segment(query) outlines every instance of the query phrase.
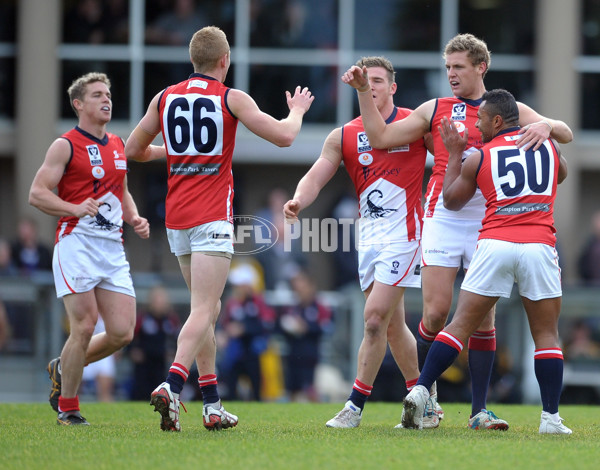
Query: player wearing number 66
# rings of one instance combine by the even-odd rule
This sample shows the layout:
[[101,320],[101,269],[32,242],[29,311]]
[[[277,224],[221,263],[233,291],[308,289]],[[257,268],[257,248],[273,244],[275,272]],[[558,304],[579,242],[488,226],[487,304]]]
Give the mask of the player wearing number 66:
[[443,184],[444,204],[449,210],[460,210],[473,196],[479,187],[484,198],[486,210],[475,252],[461,287],[456,311],[450,324],[438,334],[430,349],[417,384],[404,401],[403,426],[420,429],[425,404],[432,384],[455,359],[487,313],[501,297],[509,297],[516,281],[524,305],[535,346],[534,366],[542,401],[542,412],[539,430],[540,434],[571,434],[571,430],[563,425],[558,411],[563,375],[563,357],[559,342],[558,325],[562,294],[553,215],[557,184],[562,182],[567,174],[566,160],[562,157],[557,142],[545,139],[536,150],[516,147],[519,136],[519,110],[513,95],[500,88],[483,94],[476,121],[484,145],[480,150],[472,153],[461,163],[463,153],[469,139],[468,130],[461,136],[455,124],[444,116],[438,130],[449,154],[448,165]]
[[[293,95],[286,91],[289,114],[285,119],[278,120],[261,111],[253,99],[244,92],[223,85],[230,66],[230,48],[225,34],[218,27],[208,26],[196,32],[190,42],[189,50],[194,72],[188,79],[168,87],[154,96],[145,114],[128,139],[125,148],[126,157],[138,161],[151,161],[166,156],[168,169],[168,193],[166,199],[166,226],[171,251],[177,256],[183,276],[191,293],[191,312],[179,335],[177,352],[167,378],[152,394],[151,403],[161,415],[162,430],[179,431],[179,394],[195,359],[200,377],[199,382],[204,401],[204,426],[210,430],[237,426],[237,417],[225,411],[220,402],[215,371],[215,353],[214,327],[220,308],[220,299],[225,285],[233,251],[233,179],[231,166],[238,120],[254,133],[279,147],[290,146],[300,131],[304,115],[310,107],[314,98],[309,90],[298,86]],[[160,131],[164,140],[164,146],[150,145]]]

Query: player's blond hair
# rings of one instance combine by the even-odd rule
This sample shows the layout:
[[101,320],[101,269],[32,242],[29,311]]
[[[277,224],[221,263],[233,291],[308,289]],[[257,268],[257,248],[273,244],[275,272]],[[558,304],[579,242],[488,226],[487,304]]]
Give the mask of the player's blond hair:
[[387,71],[388,80],[390,84],[395,82],[395,71],[393,66],[390,60],[385,57],[381,56],[370,56],[366,57],[363,57],[357,61],[355,65],[362,68],[364,65],[368,68],[373,67],[381,67]]
[[77,117],[79,115],[73,103],[75,99],[82,101],[86,93],[87,85],[97,82],[103,82],[110,90],[111,84],[110,80],[105,73],[95,72],[90,72],[74,80],[67,90],[71,105]]
[[476,66],[485,61],[486,67],[483,76],[487,73],[491,64],[491,54],[485,42],[471,34],[467,33],[468,34],[460,34],[455,36],[446,44],[443,56],[445,60],[449,54],[460,52],[467,52],[473,66]]
[[206,72],[214,69],[217,65],[222,56],[230,52],[230,47],[225,34],[221,29],[215,26],[208,26],[201,29],[195,33],[190,41],[189,48],[190,58],[195,72],[200,73]]

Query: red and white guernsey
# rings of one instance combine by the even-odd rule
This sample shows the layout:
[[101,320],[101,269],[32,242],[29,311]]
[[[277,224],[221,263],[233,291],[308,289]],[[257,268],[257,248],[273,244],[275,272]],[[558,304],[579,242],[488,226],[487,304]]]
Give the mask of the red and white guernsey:
[[555,246],[556,241],[553,214],[553,206],[555,201],[559,166],[559,154],[551,141],[547,139],[537,151],[530,150],[524,151],[516,147],[515,143],[519,136],[519,126],[502,131],[481,149],[482,157],[477,177],[477,183],[486,199],[486,210],[479,239],[489,238],[518,243],[541,243]]
[[485,202],[478,188],[472,199],[459,211],[450,211],[444,207],[442,189],[448,161],[448,152],[445,147],[438,129],[444,116],[448,117],[455,124],[461,136],[467,128],[469,136],[467,146],[463,156],[463,161],[470,154],[483,146],[481,134],[475,125],[477,121],[477,113],[482,100],[467,100],[455,97],[437,98],[435,108],[430,125],[434,146],[434,164],[426,192],[425,217],[479,220],[483,219]]
[[[359,201],[360,229],[359,243],[364,244],[420,240],[423,214],[421,199],[424,171],[427,151],[422,138],[408,145],[387,149],[375,149],[370,146],[362,121],[362,117],[358,117],[342,127],[342,151],[344,164],[354,184]],[[386,124],[402,119],[413,111],[406,108],[394,108],[392,115],[386,120]]]
[[127,173],[127,163],[122,139],[116,135],[108,133],[100,140],[77,127],[60,136],[71,144],[71,157],[57,188],[59,198],[76,205],[91,197],[101,202],[98,213],[95,217],[87,216],[80,218],[69,216],[63,216],[58,220],[55,242],[68,235],[74,233],[122,241],[122,229],[123,219],[122,203],[124,188],[124,180]]
[[169,87],[162,94],[159,101],[159,109],[162,133],[166,148],[168,171],[168,191],[166,199],[166,227],[172,229],[184,229],[219,220],[233,221],[232,205],[234,192],[233,187],[232,162],[238,120],[229,109],[226,102],[229,89],[219,81],[205,75],[194,73],[189,79]]

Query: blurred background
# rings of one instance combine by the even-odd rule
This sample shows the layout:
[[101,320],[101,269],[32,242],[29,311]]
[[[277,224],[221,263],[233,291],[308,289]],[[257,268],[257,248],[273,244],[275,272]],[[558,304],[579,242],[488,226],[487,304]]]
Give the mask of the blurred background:
[[[564,402],[600,403],[600,112],[600,0],[302,0],[0,0],[0,377],[0,401],[46,400],[49,383],[43,367],[61,351],[65,333],[63,303],[56,300],[49,266],[56,220],[33,209],[27,202],[30,184],[52,140],[77,124],[65,92],[72,80],[88,71],[106,72],[112,81],[113,117],[108,129],[126,139],[154,95],[168,85],[185,79],[192,72],[187,45],[194,31],[212,23],[225,30],[231,46],[232,64],[226,84],[249,92],[263,110],[280,119],[288,114],[284,91],[307,85],[317,97],[293,146],[283,150],[257,138],[240,125],[234,157],[235,213],[265,217],[277,227],[282,205],[319,154],[327,133],[359,114],[355,93],[338,78],[362,55],[386,55],[397,68],[396,105],[413,108],[431,98],[450,95],[441,52],[448,38],[467,31],[485,40],[492,53],[491,71],[486,76],[487,89],[503,87],[544,115],[565,121],[574,131],[574,142],[561,147],[569,162],[569,178],[560,186],[555,212],[564,288],[561,334],[566,358]],[[362,302],[353,253],[285,251],[276,247],[254,256],[234,256],[234,264],[244,265],[245,275],[230,280],[223,301],[233,299],[219,326],[221,382],[230,398],[272,400],[345,400],[355,373],[355,357],[362,334]],[[152,222],[151,240],[140,240],[126,227],[125,244],[137,290],[139,315],[134,344],[117,355],[106,380],[91,374],[82,396],[92,399],[147,399],[143,383],[154,370],[162,378],[179,327],[187,312],[188,295],[174,256],[170,255],[164,229],[165,162],[130,163],[129,186],[142,214]],[[538,394],[533,372],[532,345],[518,296],[498,304],[498,362],[492,389],[493,401],[536,402]],[[356,218],[355,192],[343,168],[304,214],[304,218]],[[461,357],[440,385],[440,401],[469,401],[469,376]],[[371,399],[400,400],[406,392],[398,368],[386,358]],[[421,312],[420,290],[407,291],[408,320],[415,331]],[[245,312],[255,309],[260,304],[260,323],[244,324]],[[255,354],[254,363],[235,362],[243,346]],[[311,365],[300,380],[287,372],[298,369],[298,360]],[[240,288],[240,277],[252,288]]]

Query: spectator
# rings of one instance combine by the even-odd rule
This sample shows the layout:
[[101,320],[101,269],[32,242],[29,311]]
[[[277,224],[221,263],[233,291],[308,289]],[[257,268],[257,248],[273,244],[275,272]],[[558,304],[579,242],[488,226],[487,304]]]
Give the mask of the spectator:
[[[268,347],[268,337],[275,324],[275,311],[266,304],[264,299],[255,287],[259,282],[258,272],[251,265],[244,263],[231,269],[228,280],[232,288],[230,296],[226,302],[223,314],[220,321],[220,342],[225,344],[223,355],[220,362],[220,373],[224,378],[229,398],[261,400],[261,381],[260,356]],[[252,387],[248,398],[238,395],[238,382],[242,375],[247,376]]]
[[174,0],[173,10],[162,14],[146,29],[146,43],[151,44],[178,46],[187,46],[195,32],[207,24],[207,19],[197,7],[195,0]]
[[100,44],[105,42],[105,33],[103,29],[102,14],[103,16],[103,8],[101,0],[80,0],[75,3],[71,9],[67,11],[64,22],[64,34],[63,32],[64,41],[68,43],[79,43]]
[[11,248],[9,242],[3,239],[0,239],[0,276],[16,276],[18,273],[18,271],[14,264],[12,260],[11,253]]
[[[115,386],[116,374],[115,353],[97,361],[89,364],[84,367],[81,386],[84,387],[88,384],[93,385],[94,390],[97,400],[101,402],[110,402],[114,401]],[[93,335],[106,332],[105,326],[102,318],[99,314]]]
[[26,275],[30,275],[34,272],[39,271],[52,271],[52,256],[48,247],[38,241],[38,231],[37,226],[33,219],[23,218],[18,225],[18,232],[17,239],[12,243],[11,250],[12,261],[20,273]]
[[318,300],[316,287],[310,276],[305,271],[298,271],[291,279],[291,285],[297,299],[297,304],[283,309],[279,322],[288,346],[286,365],[286,386],[292,401],[319,401],[314,386],[315,371],[320,359],[320,346],[323,335],[331,332],[332,326],[332,312]]
[[11,332],[10,324],[8,320],[8,317],[5,306],[1,298],[0,299],[0,350],[1,352],[7,343],[10,336],[10,330]]
[[600,344],[594,339],[593,330],[585,319],[578,319],[573,322],[570,334],[565,346],[565,359],[572,361],[596,361],[600,360]]
[[302,248],[300,244],[300,240],[291,240],[290,249],[286,250],[284,239],[285,223],[281,209],[289,198],[289,193],[285,190],[281,188],[275,188],[268,194],[268,201],[266,206],[257,212],[257,216],[267,220],[275,226],[278,236],[277,240],[273,246],[256,254],[256,258],[262,267],[264,274],[265,288],[268,290],[289,289],[288,280],[291,274],[295,272],[298,268],[306,268],[307,262],[306,256],[302,252]]
[[580,277],[586,285],[591,285],[596,286],[600,285],[600,210],[592,216],[591,225],[591,230],[592,232],[580,255],[578,264]]
[[134,337],[129,350],[130,358],[134,365],[131,395],[132,400],[146,400],[155,387],[156,383],[163,379],[174,356],[176,340],[180,327],[180,320],[171,302],[168,290],[160,284],[152,288],[149,293],[147,307],[138,313]]

